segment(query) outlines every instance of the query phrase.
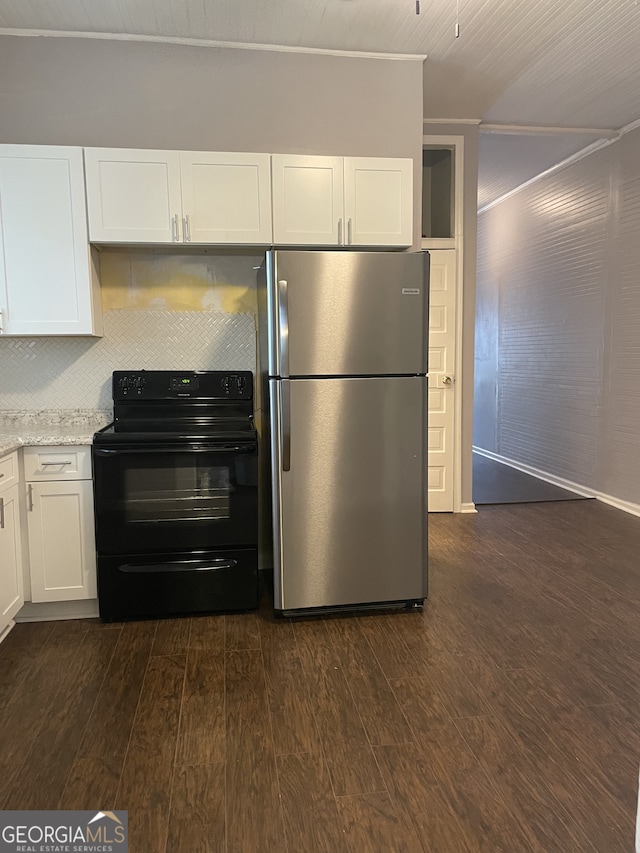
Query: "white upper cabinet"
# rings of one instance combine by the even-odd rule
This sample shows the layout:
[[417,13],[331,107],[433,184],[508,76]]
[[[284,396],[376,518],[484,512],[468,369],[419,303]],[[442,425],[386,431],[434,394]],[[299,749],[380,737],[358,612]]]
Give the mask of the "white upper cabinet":
[[345,244],[371,246],[410,246],[413,241],[413,161],[409,159],[371,158],[344,158],[344,186],[346,227]]
[[328,157],[289,155],[272,155],[273,211],[274,244],[281,245],[372,246],[410,246],[413,241],[413,163],[412,159]]
[[271,210],[270,154],[180,152],[182,194],[183,237],[187,242],[205,243],[248,244],[272,244]]
[[273,208],[273,238],[275,244],[318,245],[343,245],[344,223],[343,157],[333,157],[282,155],[273,154],[272,159]]
[[85,149],[85,165],[87,189],[87,201],[90,241],[103,242],[169,243],[178,240],[181,214],[180,161],[179,152],[146,150],[110,149]]
[[268,154],[200,152],[154,151],[131,149],[85,149],[85,161],[90,240],[94,242],[123,243],[271,244],[270,159]]
[[97,279],[87,233],[82,149],[52,146],[0,145],[0,335],[89,335],[101,333],[99,308],[100,302]]

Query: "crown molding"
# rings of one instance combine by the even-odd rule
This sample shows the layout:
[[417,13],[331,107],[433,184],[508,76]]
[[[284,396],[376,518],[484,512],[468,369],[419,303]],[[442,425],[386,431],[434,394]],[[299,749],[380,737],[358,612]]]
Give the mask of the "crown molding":
[[156,43],[239,50],[249,50],[305,54],[313,54],[357,58],[379,59],[401,61],[417,61],[424,62],[428,55],[414,54],[403,54],[350,51],[280,45],[232,42],[204,39],[112,33],[20,29],[0,28],[0,35],[25,37],[69,38],[120,41],[143,43]]
[[610,128],[561,127],[555,126],[533,126],[480,123],[480,133],[512,135],[554,135],[575,134],[596,135],[602,138],[616,138],[619,132]]
[[440,118],[436,119],[430,118],[425,118],[423,121],[423,126],[434,124],[439,124],[450,125],[452,124],[469,125],[477,126],[481,124],[481,119],[454,119]]
[[640,127],[640,119],[639,119],[624,126],[620,129],[619,134],[621,136],[627,133],[634,131]]

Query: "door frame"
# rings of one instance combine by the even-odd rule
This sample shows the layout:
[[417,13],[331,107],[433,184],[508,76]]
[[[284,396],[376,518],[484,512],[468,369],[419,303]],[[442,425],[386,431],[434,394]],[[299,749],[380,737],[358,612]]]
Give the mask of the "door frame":
[[462,505],[462,386],[463,381],[462,368],[462,340],[461,331],[463,327],[464,259],[464,135],[447,135],[429,134],[422,137],[422,149],[445,148],[454,151],[454,184],[453,201],[454,205],[453,234],[452,238],[421,238],[421,249],[445,249],[454,250],[456,259],[455,288],[454,346],[456,366],[454,376],[453,395],[454,399],[453,460],[452,483],[453,487],[453,513],[474,512],[473,504]]

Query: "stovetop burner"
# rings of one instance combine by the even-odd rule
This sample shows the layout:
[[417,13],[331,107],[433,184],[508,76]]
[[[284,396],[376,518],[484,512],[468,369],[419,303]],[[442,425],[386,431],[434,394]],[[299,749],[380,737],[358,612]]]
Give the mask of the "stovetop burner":
[[256,433],[253,420],[253,375],[247,371],[232,372],[222,371],[114,371],[112,382],[115,421],[95,434],[94,444],[107,444],[128,441],[156,443],[160,441],[256,441]]

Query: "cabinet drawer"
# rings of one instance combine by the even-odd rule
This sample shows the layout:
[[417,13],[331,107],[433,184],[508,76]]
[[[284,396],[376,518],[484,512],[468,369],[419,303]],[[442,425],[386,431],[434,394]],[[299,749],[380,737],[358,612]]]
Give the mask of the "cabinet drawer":
[[0,492],[14,485],[18,482],[18,471],[17,452],[14,452],[0,459]]
[[25,481],[50,481],[91,479],[91,448],[86,446],[50,446],[48,447],[28,447],[24,449]]

